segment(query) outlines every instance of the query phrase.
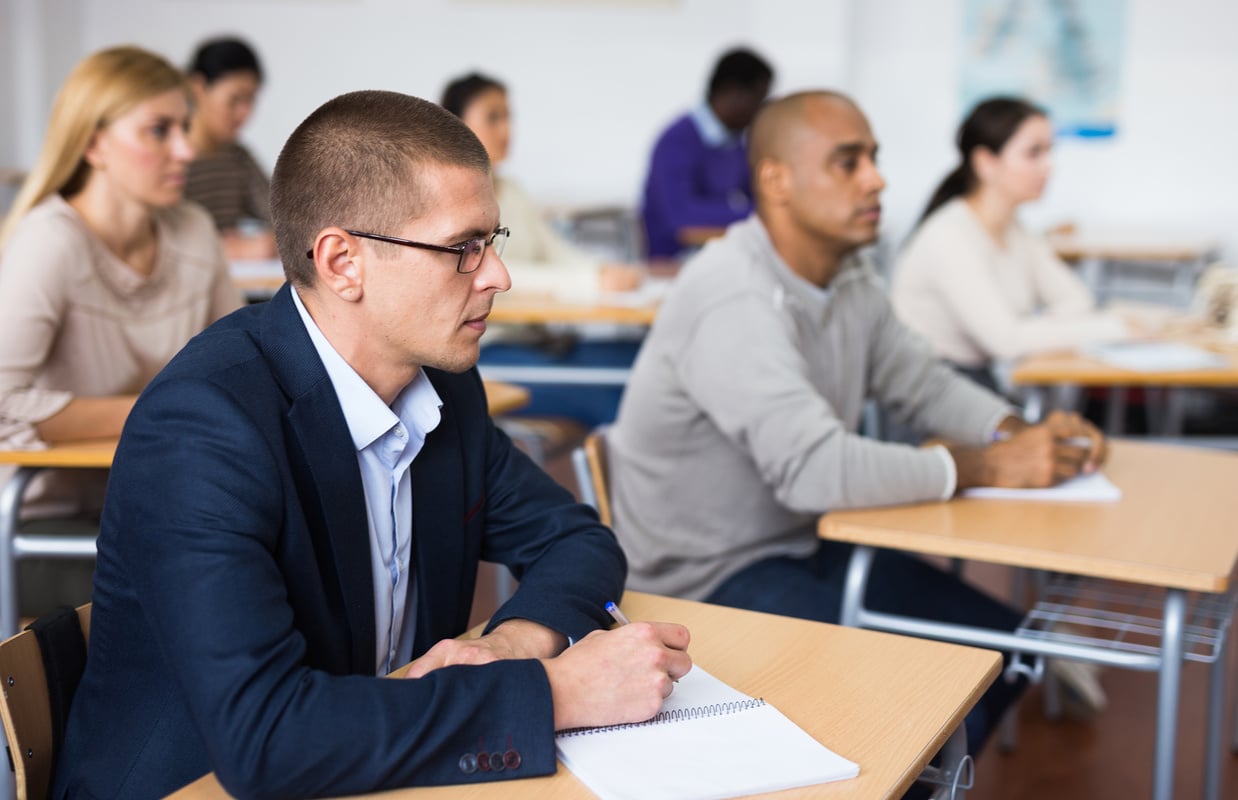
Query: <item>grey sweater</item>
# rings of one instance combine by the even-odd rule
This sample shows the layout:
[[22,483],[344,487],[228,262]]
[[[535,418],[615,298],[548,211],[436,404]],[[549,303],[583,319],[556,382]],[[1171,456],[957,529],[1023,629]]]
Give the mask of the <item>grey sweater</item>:
[[756,216],[737,224],[686,264],[665,302],[635,364],[609,443],[615,530],[630,560],[630,588],[702,600],[726,577],[759,560],[778,555],[808,556],[816,546],[815,521],[823,511],[939,499],[950,487],[950,462],[941,452],[865,439],[856,433],[866,397],[874,397],[900,421],[916,429],[962,443],[982,444],[1009,407],[999,398],[961,378],[934,358],[926,343],[897,321],[878,277],[858,256],[847,260],[827,291],[797,277],[776,253]]

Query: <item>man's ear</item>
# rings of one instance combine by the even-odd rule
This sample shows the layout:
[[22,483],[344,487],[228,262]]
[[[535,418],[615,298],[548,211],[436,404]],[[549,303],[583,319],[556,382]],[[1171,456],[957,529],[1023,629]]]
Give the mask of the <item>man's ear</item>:
[[791,172],[785,163],[769,158],[763,158],[758,162],[754,171],[754,180],[755,194],[763,198],[766,203],[773,205],[782,205],[791,192]]
[[359,238],[338,227],[328,227],[319,232],[315,239],[313,253],[318,285],[322,290],[333,294],[347,302],[358,302],[362,297],[367,255],[363,250]]

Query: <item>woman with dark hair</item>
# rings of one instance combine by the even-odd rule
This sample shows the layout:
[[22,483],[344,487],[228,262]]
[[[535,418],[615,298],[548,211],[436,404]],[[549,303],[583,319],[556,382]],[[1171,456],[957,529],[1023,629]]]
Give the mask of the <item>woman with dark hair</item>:
[[966,118],[956,136],[961,162],[940,184],[897,262],[891,294],[895,308],[903,322],[926,338],[938,354],[981,383],[992,386],[991,365],[1031,353],[1130,338],[1133,324],[1115,313],[1097,311],[1091,293],[1071,269],[1056,257],[1046,240],[1022,227],[1017,218],[1018,207],[1041,197],[1051,170],[1052,128],[1045,111],[1021,99],[1000,97],[981,102]]
[[[643,280],[644,270],[624,264],[606,264],[571,245],[547,224],[541,211],[519,186],[498,171],[508,154],[510,143],[510,110],[506,86],[492,78],[474,72],[449,83],[442,94],[441,106],[459,117],[481,142],[490,157],[502,224],[513,231],[501,257],[511,276],[514,292],[551,295],[561,298],[592,298],[600,291],[634,290]],[[497,325],[488,330],[479,363],[492,365],[630,367],[639,347],[639,331],[576,329],[549,331],[541,327]],[[613,421],[623,389],[616,387],[587,387],[539,384],[531,387],[531,401],[521,412],[522,416],[565,415],[589,427]]]
[[269,230],[269,178],[246,148],[238,143],[239,132],[251,116],[263,78],[262,68],[255,52],[243,41],[233,38],[220,38],[204,42],[197,50],[187,71],[194,99],[190,138],[197,156],[190,166],[186,187],[186,197],[206,207],[221,232],[228,256],[233,259],[275,257],[274,237]]
[[510,110],[506,86],[493,78],[475,72],[448,83],[440,104],[461,119],[477,136],[489,154],[494,172],[494,182],[504,224],[515,232],[505,247],[503,259],[511,273],[516,291],[570,296],[593,295],[599,290],[620,291],[637,288],[642,276],[641,270],[623,265],[604,265],[597,259],[579,250],[554,231],[546,222],[540,209],[518,185],[498,172],[500,165],[506,160],[510,145]]

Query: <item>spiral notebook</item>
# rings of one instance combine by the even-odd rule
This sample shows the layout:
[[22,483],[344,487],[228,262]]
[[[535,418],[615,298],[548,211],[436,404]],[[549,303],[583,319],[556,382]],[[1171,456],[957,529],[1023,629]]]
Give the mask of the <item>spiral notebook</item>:
[[860,767],[820,744],[766,701],[743,694],[696,666],[680,680],[656,717],[642,723],[561,731],[555,736],[558,755],[565,765],[602,800],[716,800],[817,784],[858,776]]

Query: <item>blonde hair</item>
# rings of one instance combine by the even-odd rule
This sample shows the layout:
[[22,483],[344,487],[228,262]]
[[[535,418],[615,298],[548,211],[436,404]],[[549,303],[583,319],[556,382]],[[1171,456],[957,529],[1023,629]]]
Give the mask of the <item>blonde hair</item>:
[[185,76],[161,56],[133,46],[123,46],[102,50],[87,57],[76,66],[61,88],[54,103],[42,149],[0,229],[0,249],[19,221],[35,206],[55,192],[69,198],[82,189],[90,175],[91,168],[83,158],[94,133],[144,100],[177,88],[190,94]]

